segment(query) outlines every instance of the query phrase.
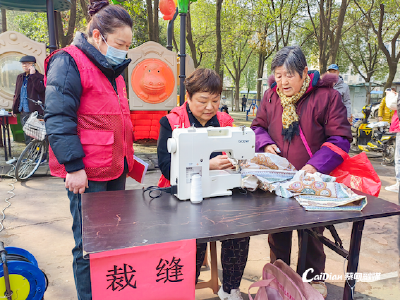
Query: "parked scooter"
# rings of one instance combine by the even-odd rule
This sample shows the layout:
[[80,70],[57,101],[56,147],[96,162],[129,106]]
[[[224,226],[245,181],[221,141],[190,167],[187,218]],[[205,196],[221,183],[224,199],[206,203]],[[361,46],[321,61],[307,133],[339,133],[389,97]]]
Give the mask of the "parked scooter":
[[361,151],[382,153],[383,163],[387,165],[394,163],[396,133],[389,132],[390,124],[387,122],[368,122],[371,112],[371,105],[367,105],[363,107],[362,111],[364,118],[352,125],[353,141],[351,145],[351,150],[357,152]]

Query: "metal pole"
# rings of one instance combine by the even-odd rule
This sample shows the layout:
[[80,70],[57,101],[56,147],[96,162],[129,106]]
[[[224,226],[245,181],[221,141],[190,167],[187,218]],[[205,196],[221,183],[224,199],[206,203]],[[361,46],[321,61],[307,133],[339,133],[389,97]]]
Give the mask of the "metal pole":
[[172,51],[173,48],[172,43],[172,39],[174,26],[174,22],[178,14],[178,6],[176,9],[175,15],[174,13],[173,19],[168,22],[167,35],[167,44],[166,48],[171,51]]
[[54,10],[53,0],[46,0],[47,15],[48,21],[49,40],[49,44],[48,48],[50,49],[50,53],[51,53],[57,49],[56,43],[56,39],[55,34],[56,36],[55,29]]
[[58,33],[57,18],[57,13],[58,12],[54,11],[54,17],[55,23],[54,21],[55,35],[57,49],[60,45],[60,43]]
[[180,61],[180,76],[179,74],[180,82],[180,106],[181,104],[182,106],[185,101],[185,97],[186,91],[184,82],[186,77],[185,72],[186,52],[186,18],[187,14],[185,13],[180,13],[180,21],[181,19],[180,28],[180,55],[179,53]]

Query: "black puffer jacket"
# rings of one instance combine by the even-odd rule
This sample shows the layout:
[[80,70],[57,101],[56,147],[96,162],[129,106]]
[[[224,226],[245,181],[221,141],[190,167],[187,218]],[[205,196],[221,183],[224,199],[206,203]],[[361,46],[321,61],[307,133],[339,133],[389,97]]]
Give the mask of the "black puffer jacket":
[[[53,56],[50,60],[47,68],[46,105],[45,113],[46,129],[51,147],[59,163],[64,165],[68,173],[84,169],[84,165],[82,159],[85,155],[79,138],[77,135],[77,112],[79,108],[82,89],[80,74],[77,66],[73,58],[66,51],[60,51]],[[84,34],[78,32],[74,40],[73,44],[77,47],[98,67],[111,83],[116,93],[117,91],[115,79],[123,72],[130,62],[128,58],[118,66],[112,67],[101,53],[92,45],[87,40]]]

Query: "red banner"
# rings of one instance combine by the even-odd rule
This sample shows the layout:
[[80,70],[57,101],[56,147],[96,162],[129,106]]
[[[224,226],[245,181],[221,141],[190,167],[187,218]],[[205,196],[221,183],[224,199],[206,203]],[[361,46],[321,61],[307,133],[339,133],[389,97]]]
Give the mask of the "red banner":
[[195,300],[195,278],[196,268],[195,264],[196,256],[196,240],[186,240],[175,242],[157,244],[90,254],[90,262],[92,293],[93,300],[115,299],[122,300],[142,299],[151,300]]

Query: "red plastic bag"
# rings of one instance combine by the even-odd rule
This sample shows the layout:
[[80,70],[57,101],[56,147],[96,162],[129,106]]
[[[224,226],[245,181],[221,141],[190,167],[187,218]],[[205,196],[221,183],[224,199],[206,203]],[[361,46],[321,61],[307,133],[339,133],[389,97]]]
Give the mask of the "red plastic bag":
[[344,159],[343,163],[330,173],[330,175],[337,178],[336,181],[344,184],[348,187],[352,188],[373,196],[378,196],[380,192],[381,186],[381,182],[379,177],[374,169],[365,152],[359,154],[351,157],[344,151],[335,145],[331,143],[325,143],[321,146],[326,146],[338,154]]

